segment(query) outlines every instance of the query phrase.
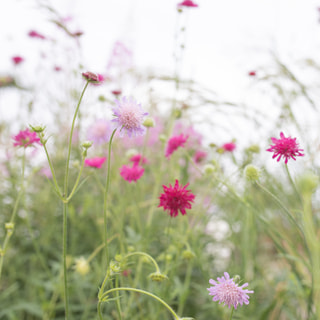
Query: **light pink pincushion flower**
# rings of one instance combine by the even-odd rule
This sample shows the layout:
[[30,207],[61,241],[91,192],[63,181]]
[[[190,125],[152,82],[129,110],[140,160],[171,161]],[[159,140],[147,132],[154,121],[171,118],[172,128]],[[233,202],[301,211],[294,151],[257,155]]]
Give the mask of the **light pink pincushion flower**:
[[217,281],[210,279],[208,282],[214,286],[206,289],[209,291],[209,295],[213,296],[213,301],[219,301],[219,304],[223,303],[224,305],[228,305],[229,309],[232,305],[236,309],[239,304],[243,306],[243,303],[247,305],[249,304],[249,298],[248,293],[255,293],[251,290],[243,289],[243,288],[248,286],[248,282],[239,287],[235,282],[233,278],[231,278],[227,272],[224,272],[224,277],[218,278],[217,277]]
[[117,117],[111,121],[115,122],[120,128],[120,136],[123,136],[125,131],[129,137],[134,137],[143,135],[145,133],[146,129],[142,124],[144,120],[144,116],[148,114],[142,110],[141,104],[139,104],[132,98],[123,97],[121,100],[115,100],[117,106],[113,108],[114,116]]
[[106,157],[96,157],[92,158],[89,158],[85,159],[85,166],[87,166],[95,168],[101,168],[103,164],[106,160]]
[[120,168],[120,174],[123,178],[125,180],[129,182],[130,184],[132,181],[136,182],[141,178],[144,173],[144,168],[143,168],[137,164],[133,164],[133,166],[131,167],[124,165]]
[[172,153],[178,149],[180,147],[184,147],[184,145],[188,138],[188,136],[183,136],[185,135],[181,134],[177,136],[172,136],[168,141],[168,142],[165,155],[168,159],[172,154]]
[[299,147],[298,143],[296,142],[296,138],[286,137],[284,135],[282,131],[280,134],[280,139],[277,139],[273,137],[271,139],[274,144],[274,145],[269,146],[271,147],[265,150],[271,152],[274,152],[272,158],[276,158],[277,156],[277,161],[279,162],[282,156],[285,160],[285,164],[287,164],[288,160],[291,158],[296,161],[295,157],[300,156],[305,156],[299,151],[303,151],[303,149],[299,149],[298,147]]
[[20,130],[19,134],[13,137],[14,141],[14,146],[18,146],[26,148],[26,147],[30,146],[34,146],[36,143],[41,145],[40,138],[38,137],[36,132],[33,132],[29,130],[29,128],[25,129],[27,130],[21,131]]
[[176,179],[174,187],[170,183],[169,187],[163,185],[164,194],[162,193],[159,198],[161,203],[157,206],[162,208],[163,206],[164,210],[168,210],[171,217],[176,217],[180,211],[182,215],[186,215],[186,209],[191,209],[192,207],[191,202],[193,202],[196,196],[190,191],[192,190],[187,190],[189,183],[185,186],[179,185],[179,181]]

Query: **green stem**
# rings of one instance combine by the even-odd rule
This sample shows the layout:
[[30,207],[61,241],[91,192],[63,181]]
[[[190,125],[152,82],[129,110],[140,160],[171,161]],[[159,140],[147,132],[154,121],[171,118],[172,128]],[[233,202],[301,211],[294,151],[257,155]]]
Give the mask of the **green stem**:
[[112,133],[111,137],[110,138],[108,152],[107,172],[107,176],[104,194],[103,216],[104,218],[104,237],[105,251],[106,265],[108,268],[109,264],[109,259],[107,235],[108,232],[107,227],[107,199],[110,183],[110,171],[111,163],[110,165],[111,159],[111,151],[112,141],[114,136],[117,129],[116,127]]
[[87,88],[89,84],[89,81],[87,81],[81,94],[75,111],[72,123],[69,139],[68,152],[66,164],[64,182],[64,192],[63,196],[67,198],[68,188],[69,168],[69,167],[71,152],[72,140],[75,123],[76,119],[80,106],[82,99]]
[[[14,224],[14,223],[20,200],[24,192],[24,186],[25,166],[25,148],[24,151],[22,159],[22,171],[21,178],[20,187],[14,206],[10,220],[10,223]],[[4,258],[6,251],[10,238],[12,235],[13,230],[7,230],[6,234],[2,248],[0,246],[0,280],[1,278],[4,260]]]
[[289,165],[285,164],[286,172],[291,184],[292,185],[295,192],[301,203],[302,205],[303,203],[303,201],[301,196],[297,189],[296,184],[295,184],[293,179],[289,171],[288,166]]
[[84,166],[85,158],[83,155],[83,157],[80,170],[78,174],[78,176],[75,183],[73,188],[70,194],[67,198],[66,200],[68,203],[74,194],[78,186],[81,176]]
[[146,257],[150,259],[154,265],[156,269],[157,270],[155,271],[160,273],[160,269],[156,261],[148,254],[144,252],[132,252],[134,253],[127,254],[125,257],[125,259],[135,255],[141,255]]
[[[117,308],[119,319],[120,320],[122,320],[122,314],[120,300],[119,292],[117,290],[116,295],[116,299],[117,297],[116,302]],[[115,281],[115,286],[118,287],[119,285],[119,280],[117,275]]]
[[232,319],[234,310],[234,307],[232,307],[231,313],[229,319],[230,320]]
[[174,319],[179,320],[181,320],[180,319],[173,309],[163,300],[157,296],[147,291],[139,289],[127,287],[120,287],[118,288],[114,288],[109,290],[104,293],[99,302],[100,303],[104,301],[107,301],[108,295],[109,294],[113,292],[122,291],[128,291],[135,292],[149,296],[156,300],[167,308],[168,311],[173,315]]
[[188,265],[184,283],[183,288],[183,292],[180,296],[178,308],[178,314],[182,314],[185,304],[186,300],[188,296],[190,284],[192,271],[192,262],[190,261]]
[[67,320],[69,315],[68,300],[68,288],[67,269],[67,261],[66,263],[67,248],[67,203],[63,203],[63,260],[64,280],[64,293],[65,313],[65,319]]

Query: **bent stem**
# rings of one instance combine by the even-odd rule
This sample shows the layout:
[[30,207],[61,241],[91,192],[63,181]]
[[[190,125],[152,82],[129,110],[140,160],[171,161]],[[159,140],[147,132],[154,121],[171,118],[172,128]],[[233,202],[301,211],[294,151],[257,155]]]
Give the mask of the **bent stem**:
[[127,291],[136,292],[142,294],[144,294],[156,300],[167,308],[168,311],[173,315],[174,319],[179,320],[181,319],[179,317],[172,308],[163,300],[157,296],[147,291],[139,289],[127,287],[120,287],[118,288],[114,288],[107,291],[103,294],[98,304],[98,308],[99,314],[100,319],[102,319],[101,307],[101,303],[107,301],[108,301],[108,294],[119,291]]

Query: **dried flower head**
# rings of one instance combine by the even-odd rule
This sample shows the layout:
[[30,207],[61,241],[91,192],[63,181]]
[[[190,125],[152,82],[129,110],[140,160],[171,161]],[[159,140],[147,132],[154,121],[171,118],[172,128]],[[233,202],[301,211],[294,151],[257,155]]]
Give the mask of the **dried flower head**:
[[117,106],[113,108],[114,116],[117,117],[111,121],[115,122],[121,128],[120,132],[120,136],[123,136],[125,131],[129,137],[134,137],[143,135],[147,129],[143,125],[144,117],[148,114],[142,110],[141,104],[137,103],[133,98],[128,98],[124,96],[121,100],[115,100]]
[[101,168],[103,164],[106,160],[106,157],[96,157],[92,158],[89,158],[85,159],[85,166],[87,166],[95,168]]
[[296,143],[296,138],[286,137],[284,135],[282,131],[280,134],[280,139],[277,139],[273,137],[271,139],[274,144],[270,146],[271,147],[265,150],[274,153],[272,157],[273,158],[277,158],[278,163],[282,157],[285,159],[285,164],[287,164],[288,160],[291,158],[296,161],[295,157],[300,156],[305,156],[299,151],[303,151],[303,149],[299,149],[299,146],[297,142]]
[[192,190],[187,190],[189,183],[185,186],[179,185],[179,181],[176,179],[174,187],[170,183],[169,187],[163,185],[164,194],[163,192],[159,197],[160,203],[158,207],[162,207],[166,210],[168,210],[171,217],[176,217],[180,211],[182,215],[186,215],[186,209],[191,209],[192,207],[191,203],[195,200],[195,195],[190,191]]
[[184,147],[184,145],[186,142],[188,138],[188,136],[184,136],[183,134],[179,134],[181,135],[173,136],[168,140],[168,142],[165,155],[168,159],[172,154],[172,153],[178,149],[180,147]]
[[19,134],[13,137],[14,141],[14,146],[18,146],[26,148],[26,147],[30,146],[34,146],[36,143],[41,145],[40,138],[38,137],[36,132],[33,132],[29,130],[29,128],[25,129],[27,130],[21,131],[20,130]]
[[248,282],[239,287],[235,282],[233,278],[231,278],[227,272],[224,272],[224,277],[218,277],[216,281],[210,278],[209,283],[214,285],[207,289],[209,291],[209,295],[213,296],[213,301],[219,301],[219,304],[222,303],[230,308],[232,306],[236,309],[239,304],[243,306],[243,303],[247,305],[249,304],[249,298],[248,293],[252,293],[255,291],[244,289],[243,288],[248,286]]

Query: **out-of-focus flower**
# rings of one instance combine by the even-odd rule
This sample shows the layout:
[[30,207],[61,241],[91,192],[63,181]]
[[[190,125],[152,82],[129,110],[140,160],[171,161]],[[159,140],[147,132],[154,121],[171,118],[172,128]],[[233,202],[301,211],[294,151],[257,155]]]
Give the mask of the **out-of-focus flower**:
[[72,36],[77,37],[79,37],[83,35],[85,33],[82,31],[75,31],[77,32],[74,32],[73,31]]
[[136,182],[141,178],[144,173],[144,168],[136,164],[132,164],[134,165],[131,167],[124,165],[120,168],[120,174],[124,180],[128,181],[130,184],[132,181]]
[[47,38],[43,35],[34,30],[32,30],[28,33],[29,37],[41,39],[43,40]]
[[197,4],[190,0],[185,0],[177,5],[179,6],[177,7],[183,7],[181,6],[190,7],[198,7],[198,4]]
[[144,117],[148,114],[142,110],[141,104],[138,103],[132,98],[123,97],[121,100],[116,100],[116,104],[117,106],[113,108],[114,116],[116,117],[112,121],[116,123],[119,128],[120,126],[120,136],[123,136],[125,131],[129,137],[134,137],[143,135],[145,133],[146,129],[142,124],[144,120]]
[[142,164],[146,164],[147,163],[147,159],[140,154],[136,154],[132,156],[131,155],[130,161],[133,162],[134,165]]
[[288,160],[291,158],[296,161],[295,157],[300,156],[305,156],[299,151],[303,151],[303,149],[299,149],[299,146],[297,142],[296,143],[296,138],[286,137],[284,135],[282,131],[280,134],[280,139],[277,139],[273,137],[271,139],[274,144],[270,146],[271,147],[265,150],[274,153],[272,157],[273,158],[277,158],[278,163],[282,157],[285,159],[285,164],[287,164]]
[[197,150],[199,151],[196,151],[194,155],[194,159],[195,163],[199,163],[207,157],[207,153],[203,151]]
[[26,148],[26,147],[30,146],[34,146],[34,144],[40,144],[41,146],[40,138],[38,137],[36,132],[33,132],[28,129],[30,128],[25,129],[27,130],[21,131],[20,130],[19,134],[13,137],[14,141],[14,146],[18,146]]
[[253,77],[256,76],[256,71],[252,71],[248,72],[248,75]]
[[195,195],[190,191],[192,190],[187,190],[188,184],[184,186],[180,185],[177,179],[173,187],[170,183],[169,187],[163,185],[164,194],[163,192],[159,197],[160,203],[158,207],[163,207],[165,211],[168,210],[171,217],[176,217],[180,211],[182,215],[186,215],[186,209],[191,209],[192,207],[191,203],[195,200]]
[[57,72],[61,71],[63,69],[59,66],[54,66],[54,70]]
[[5,87],[13,86],[16,85],[15,80],[13,77],[9,76],[1,76],[0,79],[0,88]]
[[53,178],[52,177],[52,173],[49,167],[44,167],[42,168],[41,168],[39,172],[40,172],[40,174],[48,178],[49,179]]
[[74,268],[76,272],[83,276],[89,273],[90,269],[90,267],[89,263],[84,257],[80,257],[80,258],[75,259],[75,263]]
[[259,180],[259,179],[261,175],[261,170],[255,166],[251,164],[250,164],[246,166],[244,170],[244,174],[247,180],[251,182],[255,182],[255,181]]
[[111,122],[103,119],[99,119],[91,125],[88,129],[87,136],[88,139],[93,141],[94,143],[99,145],[108,142],[111,136],[112,132],[112,126]]
[[248,286],[248,282],[239,287],[235,282],[233,278],[231,278],[227,272],[224,272],[224,277],[218,277],[216,281],[210,278],[209,283],[214,285],[207,289],[209,291],[209,295],[213,296],[213,301],[219,301],[219,304],[223,303],[224,305],[228,305],[229,309],[232,305],[236,310],[239,305],[243,305],[243,303],[247,305],[249,304],[249,298],[248,293],[255,293],[252,290],[242,289]]
[[96,74],[89,71],[82,73],[82,76],[88,81],[94,84],[99,84],[103,82],[104,80],[104,76],[100,74]]
[[103,164],[106,160],[106,157],[96,157],[92,158],[89,158],[85,159],[85,166],[87,166],[95,168],[101,168]]
[[181,134],[177,136],[172,136],[168,141],[168,142],[165,154],[165,155],[168,159],[172,154],[175,151],[180,147],[184,147],[184,145],[188,138],[188,136],[183,136],[185,135]]
[[24,60],[24,58],[20,56],[15,56],[11,58],[13,59],[12,60],[15,65],[17,65],[21,64]]
[[112,90],[111,93],[116,96],[120,95],[122,92],[121,90]]
[[233,152],[236,148],[236,144],[233,142],[229,142],[231,143],[227,143],[223,144],[222,149],[225,151],[229,152]]

